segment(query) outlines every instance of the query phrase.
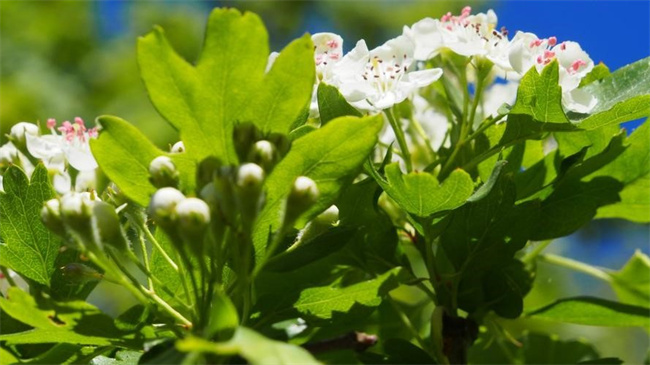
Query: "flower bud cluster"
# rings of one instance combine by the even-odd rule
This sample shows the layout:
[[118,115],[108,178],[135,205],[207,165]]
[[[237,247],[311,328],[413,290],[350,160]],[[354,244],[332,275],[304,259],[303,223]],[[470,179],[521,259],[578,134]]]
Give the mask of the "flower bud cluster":
[[148,208],[148,212],[154,219],[160,227],[173,236],[177,234],[184,239],[191,242],[196,246],[200,247],[202,238],[206,228],[210,222],[211,216],[210,209],[207,203],[199,198],[187,197],[177,189],[169,187],[165,187],[156,191],[152,197]]
[[149,166],[150,181],[156,188],[171,187],[177,187],[179,180],[179,174],[174,163],[170,157],[162,155],[157,157],[152,160]]

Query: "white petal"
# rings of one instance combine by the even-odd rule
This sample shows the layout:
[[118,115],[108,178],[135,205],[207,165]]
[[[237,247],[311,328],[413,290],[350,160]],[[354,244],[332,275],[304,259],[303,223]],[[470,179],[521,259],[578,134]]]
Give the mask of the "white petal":
[[58,171],[53,177],[53,186],[55,190],[59,194],[63,194],[71,192],[71,179],[70,175],[66,172],[62,171]]
[[567,93],[563,93],[562,103],[566,109],[579,113],[585,114],[590,112],[594,108],[597,103],[597,99],[587,92],[582,89],[575,89]]
[[438,80],[442,75],[443,71],[439,68],[432,68],[434,69],[429,69],[417,71],[408,72],[405,77],[408,81],[413,83],[419,87],[424,87],[429,85]]
[[70,165],[74,168],[80,171],[88,171],[93,170],[98,167],[98,165],[92,154],[88,145],[88,143],[84,143],[80,145],[72,144],[67,144],[64,149],[65,155]]
[[29,134],[26,135],[27,148],[29,152],[33,157],[47,161],[51,159],[58,159],[58,157],[63,155],[62,147],[63,137],[56,135],[46,135],[40,136]]
[[278,52],[271,52],[271,53],[268,58],[266,67],[265,72],[266,73],[268,73],[272,67],[279,54]]
[[80,171],[75,180],[75,191],[81,192],[88,191],[92,189],[96,189],[96,173],[93,169],[93,171]]

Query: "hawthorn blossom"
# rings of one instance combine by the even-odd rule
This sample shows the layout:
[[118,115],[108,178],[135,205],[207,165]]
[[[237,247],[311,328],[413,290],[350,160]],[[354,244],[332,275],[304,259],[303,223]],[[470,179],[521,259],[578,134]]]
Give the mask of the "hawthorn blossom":
[[411,39],[415,45],[414,58],[421,61],[425,61],[434,57],[441,51],[446,48],[457,54],[468,57],[475,56],[485,57],[505,71],[511,70],[508,60],[508,31],[503,27],[497,31],[497,17],[494,11],[490,9],[487,13],[471,14],[471,7],[467,6],[462,9],[461,14],[457,16],[447,13],[439,19],[425,18],[417,22],[410,27],[404,25],[403,34]]
[[582,113],[588,113],[595,105],[597,101],[593,96],[578,88],[580,81],[594,68],[594,63],[586,52],[582,50],[578,43],[570,41],[558,43],[556,36],[545,39],[541,39],[532,33],[518,32],[511,42],[509,56],[510,63],[515,71],[522,75],[526,73],[533,65],[540,73],[543,68],[554,60],[558,60],[559,68],[559,84],[562,89],[562,104],[567,110]]
[[413,56],[414,44],[407,36],[399,36],[370,51],[369,51],[364,40],[360,40],[354,49],[344,56],[334,67],[333,71],[334,85],[338,87],[342,95],[354,106],[360,109],[377,111],[389,108],[403,101],[420,88],[427,86],[440,78],[442,74],[442,70],[438,68],[421,70],[416,71]]
[[[82,118],[76,117],[73,124],[66,120],[57,129],[55,119],[48,119],[47,126],[51,134],[40,135],[26,134],[27,150],[32,156],[41,160],[49,170],[54,172],[53,179],[53,185],[56,191],[62,194],[71,190],[72,182],[67,169],[68,164],[80,172],[75,182],[75,189],[79,190],[94,186],[94,171],[98,165],[91,153],[89,145],[89,140],[97,137],[97,128],[86,129]],[[57,134],[57,130],[62,133]]]

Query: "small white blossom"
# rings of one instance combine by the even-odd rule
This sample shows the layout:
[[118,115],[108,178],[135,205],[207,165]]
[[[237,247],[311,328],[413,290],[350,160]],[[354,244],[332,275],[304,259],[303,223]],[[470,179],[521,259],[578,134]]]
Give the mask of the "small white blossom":
[[399,36],[389,41],[369,52],[364,40],[360,40],[354,49],[347,54],[340,62],[335,65],[334,72],[335,84],[347,101],[357,108],[377,111],[389,108],[403,101],[418,89],[429,85],[440,78],[442,74],[442,70],[438,68],[414,71],[413,59],[414,46],[411,40],[405,36]]

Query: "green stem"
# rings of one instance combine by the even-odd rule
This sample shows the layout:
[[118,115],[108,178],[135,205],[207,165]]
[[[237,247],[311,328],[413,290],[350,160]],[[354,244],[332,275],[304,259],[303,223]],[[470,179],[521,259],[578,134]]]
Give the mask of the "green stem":
[[394,117],[390,109],[385,109],[384,112],[394,132],[399,146],[403,156],[404,161],[406,166],[407,172],[412,172],[412,164],[410,152],[407,144],[405,138],[404,133],[400,126]]
[[178,272],[179,268],[177,264],[173,261],[164,249],[153,235],[149,229],[146,224],[142,219],[136,218],[136,222],[138,226],[145,235],[150,242],[154,248],[156,248],[163,257],[176,272]]
[[571,259],[564,257],[552,254],[544,254],[538,256],[538,260],[560,266],[579,272],[586,274],[604,281],[610,284],[613,280],[612,277],[606,272],[603,270],[582,262]]
[[428,345],[420,335],[418,331],[414,326],[408,317],[399,306],[393,299],[393,298],[389,296],[388,301],[390,303],[400,319],[404,324],[406,328],[410,331],[412,335],[416,340],[422,349],[432,356],[434,356],[431,350]]
[[543,250],[554,241],[552,240],[547,240],[538,243],[533,250],[532,250],[527,254],[523,257],[521,261],[527,264],[532,263]]
[[0,270],[11,287],[16,287],[17,285],[11,276],[8,270],[5,266],[0,266]]
[[143,258],[144,266],[144,268],[146,271],[149,289],[152,291],[155,291],[152,277],[150,268],[150,264],[149,260],[145,241],[142,230],[141,229],[138,235],[139,240]]
[[461,72],[459,76],[461,80],[461,86],[464,92],[463,111],[460,123],[460,130],[459,137],[453,149],[451,154],[443,166],[438,177],[442,178],[446,177],[454,166],[454,162],[458,154],[465,143],[465,140],[471,128],[472,121],[469,120],[468,112],[469,106],[469,95],[467,78],[464,72]]
[[424,130],[421,124],[416,119],[412,118],[410,118],[411,125],[413,126],[415,130],[422,139],[426,147],[427,152],[430,154],[431,158],[435,158],[436,154],[435,150],[433,149],[432,144],[428,136]]

